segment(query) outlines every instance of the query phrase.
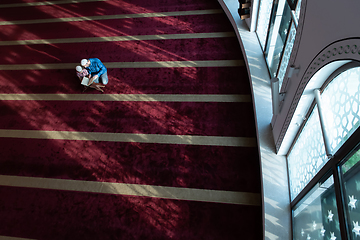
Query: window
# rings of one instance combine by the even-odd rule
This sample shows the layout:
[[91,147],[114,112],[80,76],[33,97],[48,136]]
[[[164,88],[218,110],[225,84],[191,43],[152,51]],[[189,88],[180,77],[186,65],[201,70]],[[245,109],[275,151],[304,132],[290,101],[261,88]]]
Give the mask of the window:
[[360,67],[352,68],[343,72],[332,81],[329,84],[325,89],[322,95],[322,98],[327,128],[333,152],[337,150],[359,126],[360,120],[360,100],[359,96],[360,90]]
[[297,196],[316,174],[325,164],[328,160],[326,155],[325,148],[324,144],[322,140],[322,135],[317,108],[315,107],[304,127],[288,157],[288,164],[290,185],[291,201]]
[[279,69],[278,73],[279,85],[281,87],[283,82],[290,58],[291,53],[293,48],[293,45],[295,40],[296,32],[295,24],[293,23],[292,22],[289,35],[286,43],[285,48],[282,59]]
[[289,31],[291,20],[291,10],[285,0],[280,0],[279,2],[274,4],[272,13],[270,21],[270,25],[265,49],[265,56],[269,69],[271,77],[275,77],[277,73],[277,69],[278,69],[288,33]]
[[294,209],[293,213],[294,223],[293,239],[337,239],[341,239],[340,236],[339,218],[338,214],[337,205],[334,187],[334,179],[332,174],[331,176],[318,184],[306,195],[301,203]]
[[[360,109],[360,68],[356,62],[341,67],[323,84],[321,98],[313,102],[309,112],[307,120],[303,125],[300,132],[287,157],[289,174],[291,202],[293,216],[293,239],[329,239],[333,240],[346,239],[360,239],[360,193]],[[328,158],[325,149],[326,138],[330,144],[330,149],[333,154],[333,158]],[[323,114],[323,118],[319,117],[319,105]],[[321,124],[322,119],[324,124]]]
[[344,183],[343,186],[343,191],[345,212],[347,221],[347,228],[351,231],[351,235],[352,239],[356,239],[356,238],[360,237],[360,225],[359,227],[360,219],[360,202],[357,201],[360,199],[359,185],[360,181],[360,150],[358,150],[348,158],[340,167],[340,173]]
[[[299,16],[301,1],[292,1],[280,0],[276,1],[266,0],[261,0],[260,5],[256,32],[261,46],[263,50],[271,77],[278,77],[281,85],[287,68],[294,42],[296,33],[296,25],[292,18],[297,18],[296,23]],[[294,10],[295,6],[297,10]]]
[[[326,132],[331,144],[333,154],[352,134],[356,130],[360,124],[360,67],[355,67],[344,71],[333,79],[324,89],[322,95],[322,104],[325,120]],[[291,190],[291,200],[295,198],[327,162],[329,160],[326,155],[325,146],[323,139],[323,134],[321,128],[317,105],[315,104],[294,145],[288,156],[288,161],[289,175]]]
[[[360,181],[360,151],[358,146],[350,155],[342,160],[338,168],[340,182],[338,181],[340,187],[336,191],[334,176],[332,175],[319,181],[303,198],[293,209],[293,239],[321,239],[340,240],[343,236],[347,236],[347,239],[357,239],[360,235],[360,202],[357,201],[360,199],[359,185]],[[346,232],[342,234],[340,227],[340,221],[345,223],[341,230]],[[341,204],[337,200],[337,196],[343,196]],[[341,221],[339,212],[346,218]],[[339,210],[338,206],[341,206]]]
[[257,23],[257,28],[256,32],[261,46],[263,50],[265,49],[266,39],[267,36],[270,19],[272,6],[273,2],[272,0],[261,0],[260,5]]

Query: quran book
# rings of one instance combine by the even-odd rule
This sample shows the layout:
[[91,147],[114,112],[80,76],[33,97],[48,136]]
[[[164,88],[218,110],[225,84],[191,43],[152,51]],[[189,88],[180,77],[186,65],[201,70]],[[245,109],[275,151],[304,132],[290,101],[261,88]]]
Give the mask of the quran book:
[[88,86],[89,82],[90,79],[86,77],[83,77],[81,84],[87,86]]

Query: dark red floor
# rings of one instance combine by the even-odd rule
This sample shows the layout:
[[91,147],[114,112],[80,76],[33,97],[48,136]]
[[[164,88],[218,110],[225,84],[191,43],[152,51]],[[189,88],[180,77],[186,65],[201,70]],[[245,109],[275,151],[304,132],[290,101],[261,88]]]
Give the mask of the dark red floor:
[[[262,239],[262,207],[258,206],[161,199],[156,198],[4,186],[0,186],[0,236],[20,237],[27,239],[180,239]],[[261,193],[259,163],[257,147],[198,146],[173,144],[108,142],[70,140],[10,138],[0,137],[0,175],[8,175],[34,177],[137,184],[257,193]],[[45,101],[0,101],[0,129],[131,133],[240,137],[256,137],[252,102],[234,103],[204,102],[175,102]],[[244,60],[236,36],[220,38],[160,40],[97,43],[45,44],[0,46],[1,57],[0,65],[64,63],[78,63],[82,58],[97,57],[104,62],[134,62],[216,60]],[[89,21],[8,25],[1,25],[0,41],[140,35],[225,32],[234,31],[224,12],[213,14],[161,17],[117,19]],[[108,68],[109,82],[105,89],[106,94],[239,94],[251,95],[246,66],[230,67],[142,68]],[[96,2],[63,4],[44,6],[0,8],[0,21],[9,21],[88,16],[222,9],[216,0],[109,0]],[[82,94],[90,97],[100,92],[90,89],[83,93],[75,74],[75,69],[35,70],[0,70],[0,94],[21,94]],[[0,4],[40,2],[32,0],[3,0]]]

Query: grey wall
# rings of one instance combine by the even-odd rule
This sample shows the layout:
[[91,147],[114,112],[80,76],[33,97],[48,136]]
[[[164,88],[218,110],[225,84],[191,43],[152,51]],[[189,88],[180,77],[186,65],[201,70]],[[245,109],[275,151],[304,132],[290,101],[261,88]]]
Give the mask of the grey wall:
[[[335,1],[333,0],[302,0],[302,5],[300,15],[299,24],[292,54],[290,60],[289,65],[294,65],[299,68],[298,74],[294,74],[290,79],[284,79],[284,83],[281,91],[286,92],[284,101],[281,105],[281,109],[279,114],[273,118],[273,133],[275,142],[277,146],[278,153],[282,155],[286,154],[289,148],[289,141],[292,141],[294,134],[287,131],[296,131],[297,128],[291,125],[295,123],[290,121],[298,116],[294,116],[294,109],[296,108],[305,87],[307,83],[316,72],[328,63],[343,59],[359,60],[360,41],[356,38],[360,38],[360,30],[358,26],[360,22],[360,1],[352,0]],[[285,135],[290,135],[293,137],[289,137],[283,142]]]

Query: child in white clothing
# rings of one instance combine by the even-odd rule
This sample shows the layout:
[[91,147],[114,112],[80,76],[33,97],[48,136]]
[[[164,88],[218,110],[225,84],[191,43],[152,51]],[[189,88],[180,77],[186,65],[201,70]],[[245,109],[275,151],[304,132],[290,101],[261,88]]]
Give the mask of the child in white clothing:
[[[86,77],[90,79],[91,77],[91,76],[88,72],[86,68],[82,68],[81,66],[76,66],[76,72],[78,79],[79,77],[80,82],[82,82],[83,78]],[[94,82],[89,85],[90,87],[102,92],[105,92],[100,88],[105,87],[105,85],[98,83],[94,83]],[[87,86],[85,86],[84,91],[87,89]]]

